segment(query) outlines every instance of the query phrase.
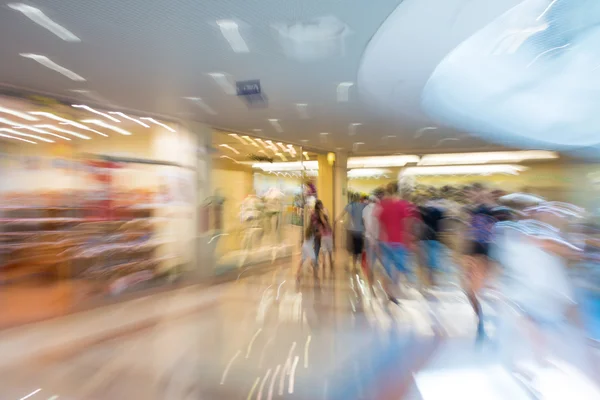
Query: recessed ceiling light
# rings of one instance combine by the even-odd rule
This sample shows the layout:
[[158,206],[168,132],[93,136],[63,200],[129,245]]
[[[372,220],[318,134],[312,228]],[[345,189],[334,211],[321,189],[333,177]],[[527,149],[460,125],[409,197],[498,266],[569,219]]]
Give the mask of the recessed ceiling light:
[[225,19],[223,20],[217,20],[216,22],[219,27],[221,32],[225,38],[228,42],[234,52],[239,53],[248,53],[249,49],[245,41],[241,35],[239,31],[239,26],[237,22],[230,20]]
[[321,132],[320,135],[323,136],[327,136],[330,134],[327,132]]
[[17,117],[23,119],[30,121],[36,121],[39,119],[25,113],[19,112],[18,111],[3,107],[0,107],[0,113],[3,113],[12,115]]
[[195,104],[208,114],[215,115],[216,115],[216,112],[208,105],[204,102],[202,98],[198,97],[186,97],[185,99],[192,101]]
[[130,136],[128,135],[132,135],[132,133],[128,131],[104,122],[104,121],[92,119],[86,119],[88,120],[84,120],[81,122],[93,124],[99,126],[112,130],[120,134]]
[[20,56],[31,59],[50,69],[51,69],[67,77],[72,80],[77,81],[85,81],[85,79],[79,75],[72,71],[64,67],[63,67],[49,59],[48,57],[40,55],[28,53],[21,53]]
[[439,128],[435,127],[425,127],[416,131],[414,138],[419,138],[424,132],[432,130],[436,130]]
[[132,121],[146,128],[150,128],[150,126],[142,122],[135,118],[129,116],[121,112],[109,112],[109,114],[112,114],[121,116],[121,117]]
[[21,12],[28,18],[57,36],[63,40],[69,42],[82,42],[79,38],[71,32],[48,17],[40,10],[34,7],[21,3],[10,3],[6,5],[12,9]]
[[349,90],[353,85],[354,87],[354,82],[342,82],[338,84],[337,89],[337,101],[340,102],[348,102],[349,100]]
[[154,119],[149,117],[140,117],[141,120],[145,120],[150,122],[154,124],[162,127],[174,133],[176,132],[173,128]]
[[251,129],[255,132],[262,132],[262,129]]
[[307,139],[301,139],[300,142],[303,143],[307,143],[310,141]]
[[220,72],[213,72],[208,74],[208,75],[212,77],[216,84],[221,87],[224,92],[229,95],[236,95],[237,91],[234,85],[230,76],[224,73]]
[[352,123],[350,124],[349,125],[349,135],[351,136],[355,135],[358,127],[363,125],[361,124],[363,123]]
[[283,133],[283,130],[280,124],[278,119],[268,119],[268,120],[276,131],[276,132],[281,133]]
[[298,112],[301,119],[307,119],[309,118],[308,111],[308,104],[304,103],[296,103],[296,107]]
[[105,113],[96,110],[86,105],[79,105],[73,104],[72,107],[82,109],[84,109],[88,111],[104,117],[118,123],[122,121]]
[[29,112],[29,114],[39,116],[43,116],[47,118],[59,121],[59,124],[64,125],[69,125],[85,130],[93,132],[105,137],[108,137],[108,135],[88,127],[89,126],[60,117],[48,112],[42,112],[39,111],[35,112]]

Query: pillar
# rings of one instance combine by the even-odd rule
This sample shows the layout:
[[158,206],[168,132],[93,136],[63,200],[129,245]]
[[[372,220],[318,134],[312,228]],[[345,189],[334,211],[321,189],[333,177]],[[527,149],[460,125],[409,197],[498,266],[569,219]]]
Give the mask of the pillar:
[[[347,161],[348,157],[347,153],[338,152],[336,154],[336,158],[334,166],[334,185],[333,198],[335,217],[339,216],[347,204]],[[336,247],[344,247],[345,234],[336,234]],[[338,232],[341,232],[342,226],[337,226]]]
[[330,164],[326,155],[318,155],[318,168],[317,191],[318,198],[322,201],[324,206],[328,211],[332,219],[336,217],[333,200],[334,198],[333,165]]
[[211,241],[209,236],[211,232],[206,229],[209,223],[207,219],[209,216],[206,212],[205,205],[208,199],[212,196],[211,187],[211,170],[212,136],[212,128],[204,124],[192,121],[182,121],[181,126],[194,140],[192,141],[196,167],[195,208],[193,215],[194,227],[192,232],[193,238],[191,242],[194,247],[194,259],[190,269],[189,273],[196,277],[207,277],[214,274],[214,248],[213,244],[217,240]]

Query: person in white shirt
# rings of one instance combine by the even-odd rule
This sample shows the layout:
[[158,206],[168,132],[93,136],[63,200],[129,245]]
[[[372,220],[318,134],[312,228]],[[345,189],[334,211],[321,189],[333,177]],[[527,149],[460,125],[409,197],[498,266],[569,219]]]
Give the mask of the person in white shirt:
[[379,221],[375,212],[380,200],[384,195],[384,190],[377,189],[371,197],[368,205],[363,209],[363,219],[365,228],[366,250],[366,272],[369,283],[373,284],[373,269],[377,258],[379,242],[379,231],[380,233]]

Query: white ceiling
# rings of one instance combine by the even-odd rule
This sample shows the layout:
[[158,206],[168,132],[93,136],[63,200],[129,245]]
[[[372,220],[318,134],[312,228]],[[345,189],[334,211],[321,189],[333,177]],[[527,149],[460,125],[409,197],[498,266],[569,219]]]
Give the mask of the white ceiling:
[[[196,119],[221,128],[253,133],[252,129],[262,129],[258,135],[318,148],[352,150],[354,142],[364,142],[356,150],[360,153],[436,152],[451,149],[479,149],[492,147],[477,139],[448,129],[429,130],[418,139],[414,138],[416,130],[433,124],[419,111],[421,89],[438,62],[461,41],[514,4],[517,0],[488,0],[477,2],[469,0],[379,0],[372,2],[361,0],[131,0],[124,1],[38,0],[26,3],[37,8],[82,39],[79,43],[67,43],[6,5],[0,6],[0,82],[63,96],[79,96],[71,90],[88,90],[99,102],[151,113]],[[334,16],[351,28],[342,54],[308,62],[289,58],[280,44],[274,24],[305,21],[322,16]],[[349,102],[341,103],[336,100],[336,88],[341,81],[357,82],[363,53],[383,22],[396,8],[403,25],[394,27],[398,42],[386,62],[387,76],[374,77],[362,72],[358,88],[350,88]],[[230,74],[238,80],[260,79],[269,101],[268,109],[250,109],[239,98],[225,94],[207,73],[216,71]],[[234,53],[215,23],[220,19],[233,19],[240,22],[241,33],[251,51],[244,54]],[[42,54],[85,78],[86,82],[75,82],[29,59],[21,57],[20,53]],[[387,107],[369,92],[374,79],[379,86],[394,88],[391,107]],[[217,113],[211,116],[183,97],[200,97]],[[300,118],[295,103],[308,103],[308,119]],[[269,123],[268,118],[278,118],[284,133],[277,133]],[[354,137],[348,134],[348,125],[361,122]]]

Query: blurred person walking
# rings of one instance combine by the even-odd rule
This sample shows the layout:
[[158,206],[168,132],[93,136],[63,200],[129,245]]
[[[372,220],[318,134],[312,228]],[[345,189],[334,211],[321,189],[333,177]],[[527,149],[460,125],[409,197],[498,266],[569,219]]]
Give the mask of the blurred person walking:
[[361,259],[364,247],[364,243],[365,227],[363,218],[363,214],[366,204],[361,201],[360,195],[356,193],[352,195],[351,200],[337,220],[342,220],[346,214],[350,217],[347,225],[349,250],[351,256],[351,270],[356,272]]
[[399,195],[399,188],[397,182],[389,183],[386,189],[386,195],[380,202],[376,210],[376,215],[378,219],[380,228],[380,246],[385,270],[393,287],[387,281],[384,288],[391,302],[399,304],[394,292],[399,289],[399,277],[401,273],[407,276],[409,271],[407,264],[409,251],[413,246],[413,240],[412,236],[413,228],[414,208],[411,203],[402,199]]
[[302,274],[303,267],[307,261],[311,261],[310,262],[315,278],[315,280],[318,279],[318,268],[317,257],[315,251],[315,234],[316,230],[312,224],[305,229],[304,239],[302,244],[301,253],[301,258],[296,274],[296,279],[297,283],[300,283]]
[[374,266],[379,253],[379,237],[380,231],[379,222],[376,214],[376,210],[385,193],[385,189],[376,189],[368,204],[366,206],[363,211],[363,218],[365,229],[365,272],[370,285],[372,285],[374,280],[373,273]]
[[430,285],[435,287],[435,272],[441,271],[441,258],[444,250],[444,246],[440,241],[440,234],[442,230],[442,221],[445,217],[445,210],[441,203],[439,203],[440,197],[436,193],[419,208],[422,223],[421,228],[420,237],[423,259]]
[[[319,262],[321,249],[329,257],[330,271],[334,272],[333,253],[334,244],[333,243],[333,232],[328,213],[321,200],[316,200],[315,207],[313,213],[311,214],[310,223],[314,232],[315,237],[314,242],[314,251],[317,262],[317,269]],[[323,262],[323,275],[325,275],[325,256]]]
[[[526,340],[533,351],[535,364],[530,366],[512,351],[509,355],[510,366],[512,370],[529,381],[534,387],[538,385],[539,374],[557,362],[567,362],[582,371],[586,371],[590,365],[587,358],[585,340],[583,336],[572,287],[567,271],[568,260],[578,260],[583,254],[583,249],[574,243],[567,233],[570,210],[564,210],[547,202],[528,210],[529,217],[516,222],[501,222],[496,226],[502,238],[499,242],[500,260],[507,278],[503,287],[504,294],[511,303],[516,305],[522,316],[522,322],[519,327],[524,328]],[[511,337],[504,337],[505,345],[510,344]]]
[[477,337],[478,341],[482,340],[485,336],[484,322],[481,304],[478,298],[479,293],[485,284],[491,268],[491,264],[489,256],[490,249],[493,239],[493,230],[497,220],[492,209],[493,206],[491,197],[487,190],[480,184],[475,184],[468,190],[468,195],[471,201],[472,205],[469,211],[470,214],[468,222],[467,242],[464,251],[464,264],[466,271],[466,280],[464,289],[467,297],[477,317]]

